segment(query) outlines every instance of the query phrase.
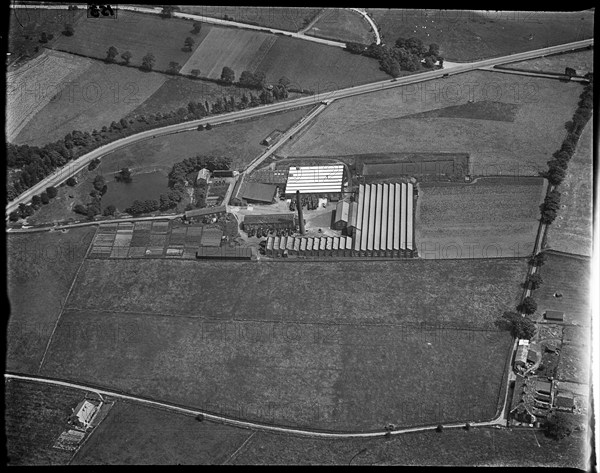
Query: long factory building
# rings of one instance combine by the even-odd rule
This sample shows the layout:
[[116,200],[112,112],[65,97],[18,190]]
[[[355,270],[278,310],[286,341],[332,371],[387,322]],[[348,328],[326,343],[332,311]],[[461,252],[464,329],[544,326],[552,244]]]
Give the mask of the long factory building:
[[413,212],[414,192],[413,183],[384,183],[382,184],[361,184],[359,187],[358,204],[355,221],[348,222],[348,226],[353,235],[354,245],[353,249],[357,256],[374,256],[397,257],[414,256],[415,247],[414,242]]
[[329,237],[324,236],[318,237],[268,237],[266,244],[266,255],[271,257],[294,256],[381,257],[393,258],[412,257],[416,256],[413,229],[413,209],[414,189],[411,183],[380,184],[360,185],[356,211],[347,216],[346,212],[343,218],[348,218],[347,227],[349,236]]

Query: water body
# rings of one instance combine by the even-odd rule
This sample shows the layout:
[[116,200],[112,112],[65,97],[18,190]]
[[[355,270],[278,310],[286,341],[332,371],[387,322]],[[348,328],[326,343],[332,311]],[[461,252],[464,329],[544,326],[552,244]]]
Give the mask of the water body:
[[159,171],[147,172],[149,173],[133,174],[131,183],[125,183],[116,181],[113,174],[105,176],[108,187],[106,194],[102,198],[102,207],[104,208],[110,205],[114,205],[118,210],[122,211],[129,206],[136,200],[149,200],[147,199],[159,200],[160,194],[169,192],[168,183],[168,177],[166,173]]

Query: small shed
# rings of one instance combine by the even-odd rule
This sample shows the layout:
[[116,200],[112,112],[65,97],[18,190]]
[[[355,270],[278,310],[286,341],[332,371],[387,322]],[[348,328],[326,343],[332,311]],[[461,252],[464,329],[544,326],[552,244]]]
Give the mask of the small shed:
[[566,391],[558,391],[555,400],[555,407],[560,410],[567,411],[573,411],[575,406],[574,403],[574,397],[573,393]]
[[556,321],[557,322],[563,322],[564,320],[564,312],[553,310],[547,310],[544,314],[546,320]]

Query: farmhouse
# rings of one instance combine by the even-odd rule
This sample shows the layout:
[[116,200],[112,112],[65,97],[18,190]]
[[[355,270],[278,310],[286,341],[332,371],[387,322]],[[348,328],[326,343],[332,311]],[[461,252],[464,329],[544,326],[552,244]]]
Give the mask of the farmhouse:
[[76,425],[85,428],[89,428],[100,406],[93,403],[87,400],[82,400],[77,406],[74,410],[73,420]]
[[359,185],[359,193],[354,234],[354,251],[360,256],[378,256],[391,257],[414,256],[415,251],[413,221],[414,217],[413,210],[414,191],[412,183],[401,183],[389,184],[381,184]]
[[219,207],[203,208],[191,210],[189,211],[185,211],[184,216],[187,221],[191,218],[199,218],[203,217],[207,215],[213,215],[211,214],[217,215],[226,213],[227,210],[225,206],[221,206]]
[[564,320],[564,312],[552,310],[547,310],[544,314],[546,320],[549,320],[559,322],[563,322]]
[[210,171],[206,168],[202,168],[198,173],[196,180],[197,183],[207,183],[210,177]]
[[282,134],[283,133],[279,130],[274,130],[263,140],[261,144],[268,146],[269,146],[277,141]]
[[341,192],[342,188],[344,172],[344,165],[338,165],[308,166],[294,167],[290,167],[288,173],[288,177],[286,185],[286,195],[295,195],[296,191],[300,191],[301,194],[312,194],[335,193]]
[[527,363],[527,359],[529,347],[529,340],[524,339],[520,339],[518,342],[517,352],[516,350],[514,365],[515,369],[525,367]]

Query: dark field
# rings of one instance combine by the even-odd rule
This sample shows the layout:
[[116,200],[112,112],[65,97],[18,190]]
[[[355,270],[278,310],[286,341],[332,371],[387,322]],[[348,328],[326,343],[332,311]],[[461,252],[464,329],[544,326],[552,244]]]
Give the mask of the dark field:
[[79,451],[73,460],[73,465],[116,465],[221,464],[251,435],[250,431],[205,422],[201,423],[191,417],[120,400],[88,441]]
[[65,233],[60,232],[7,235],[7,292],[10,305],[10,315],[7,326],[7,369],[27,373],[36,373],[55,324],[65,302],[71,284],[87,250],[95,230],[92,226],[79,229],[72,229]]
[[54,443],[63,431],[67,430],[68,425],[66,421],[71,412],[84,397],[84,392],[79,390],[42,384],[33,382],[10,379],[4,381],[5,393],[5,412],[4,416],[6,437],[7,461],[8,466],[41,465],[65,465],[72,459],[73,452],[53,448]]

